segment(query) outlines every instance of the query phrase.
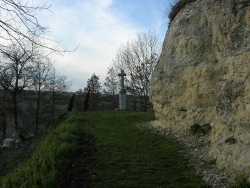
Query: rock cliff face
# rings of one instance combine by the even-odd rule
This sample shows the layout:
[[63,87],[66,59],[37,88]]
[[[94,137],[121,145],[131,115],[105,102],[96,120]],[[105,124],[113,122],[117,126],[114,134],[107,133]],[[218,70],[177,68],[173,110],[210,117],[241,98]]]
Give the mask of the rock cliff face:
[[153,74],[151,84],[151,99],[159,125],[165,128],[176,132],[176,134],[189,134],[191,126],[195,124],[210,124],[212,128],[212,133],[208,136],[211,142],[210,155],[215,159],[218,166],[225,169],[230,173],[241,175],[244,174],[249,178],[250,172],[250,0],[198,0],[185,6],[178,14],[169,26],[164,43],[160,59]]

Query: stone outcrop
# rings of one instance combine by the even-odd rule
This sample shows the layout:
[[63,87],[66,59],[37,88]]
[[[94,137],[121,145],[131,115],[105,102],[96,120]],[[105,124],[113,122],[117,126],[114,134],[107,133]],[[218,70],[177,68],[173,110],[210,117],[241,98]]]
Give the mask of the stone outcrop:
[[227,171],[229,175],[238,176],[244,176],[250,180],[250,66],[250,0],[198,0],[185,6],[177,15],[171,23],[167,32],[159,62],[156,66],[152,77],[151,86],[151,99],[157,119],[156,124],[168,130],[171,130],[177,134],[190,134],[190,127],[195,124],[203,125],[210,124],[212,128],[209,138],[211,144],[209,153],[216,161],[218,167]]

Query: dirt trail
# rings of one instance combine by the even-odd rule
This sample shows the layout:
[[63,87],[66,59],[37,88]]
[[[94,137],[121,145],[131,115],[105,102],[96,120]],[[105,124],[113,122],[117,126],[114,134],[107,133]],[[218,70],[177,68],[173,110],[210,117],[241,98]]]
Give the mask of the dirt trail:
[[94,137],[85,133],[79,133],[78,146],[77,150],[76,151],[73,155],[73,157],[67,168],[66,172],[59,179],[59,180],[58,184],[63,188],[76,188],[80,187],[82,188],[89,187],[90,181],[92,176],[93,170],[96,164],[96,151],[95,142],[96,142]]

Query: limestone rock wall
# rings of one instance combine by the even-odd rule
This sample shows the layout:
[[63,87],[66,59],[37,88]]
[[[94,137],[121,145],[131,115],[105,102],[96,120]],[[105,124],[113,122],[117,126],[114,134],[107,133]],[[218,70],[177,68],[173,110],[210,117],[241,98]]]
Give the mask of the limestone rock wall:
[[163,127],[174,130],[178,135],[189,131],[191,125],[196,124],[209,124],[212,126],[210,155],[216,159],[216,164],[221,168],[225,168],[236,173],[250,174],[250,0],[198,0],[187,5],[181,10],[172,22],[166,35],[160,59],[154,70],[151,83],[151,99],[158,122]]

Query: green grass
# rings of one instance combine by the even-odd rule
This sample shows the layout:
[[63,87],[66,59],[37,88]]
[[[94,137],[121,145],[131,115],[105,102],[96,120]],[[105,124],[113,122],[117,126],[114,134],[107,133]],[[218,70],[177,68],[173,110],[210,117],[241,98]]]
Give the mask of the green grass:
[[139,129],[135,125],[144,121],[154,120],[153,113],[114,112],[90,112],[85,114],[87,122],[86,130],[97,138],[98,157],[98,163],[95,170],[95,174],[91,186],[94,187],[160,187],[188,187],[192,188],[199,187],[204,187],[201,182],[200,178],[190,170],[186,168],[186,162],[180,151],[180,147],[167,138],[162,136],[156,135],[146,130]]
[[180,147],[167,138],[162,136],[156,135],[146,130],[138,128],[135,124],[155,119],[152,113],[118,112],[89,112],[87,113],[71,113],[68,118],[50,133],[45,140],[40,143],[31,158],[0,180],[0,187],[14,188],[39,187],[59,187],[58,180],[66,169],[68,162],[72,159],[72,155],[77,147],[78,131],[87,131],[85,132],[92,135],[96,138],[97,156],[97,161],[91,181],[90,187],[110,188],[127,187],[166,187],[170,188],[177,187],[188,187],[192,188],[199,187],[204,187],[199,177],[186,167],[186,162],[180,151]]
[[44,187],[48,188],[51,187],[57,187],[57,179],[65,168],[66,165],[70,158],[72,153],[75,149],[77,140],[76,132],[77,132],[79,128],[78,124],[79,124],[75,114],[71,114],[66,121],[61,124],[48,135],[45,140],[40,143],[33,154],[32,157],[15,169],[10,173],[6,176],[2,177],[0,182],[0,187],[13,188]]

